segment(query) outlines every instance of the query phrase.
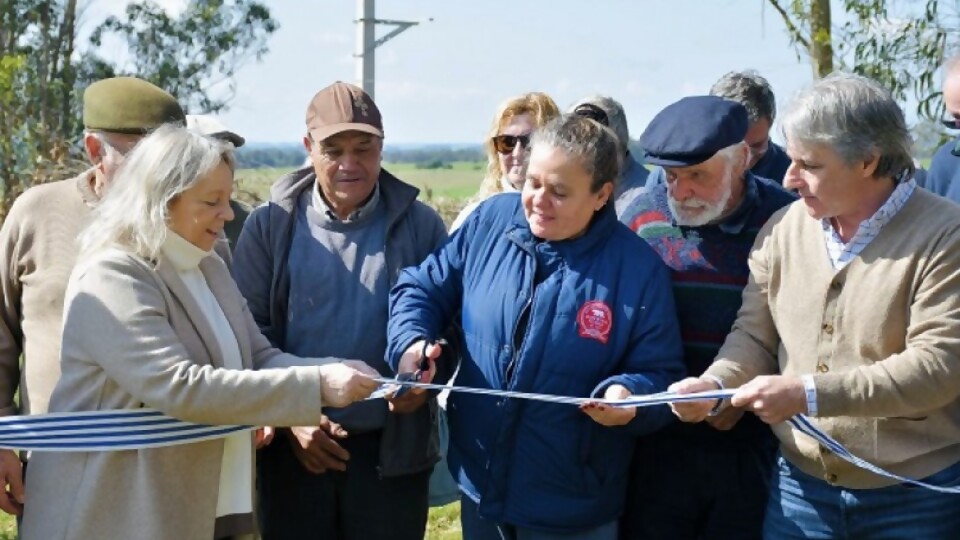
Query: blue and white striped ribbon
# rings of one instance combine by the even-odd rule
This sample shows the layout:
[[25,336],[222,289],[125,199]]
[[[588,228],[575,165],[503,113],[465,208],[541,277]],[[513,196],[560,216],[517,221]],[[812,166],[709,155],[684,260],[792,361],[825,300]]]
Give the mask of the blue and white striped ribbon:
[[181,421],[151,409],[123,409],[74,413],[60,413],[24,416],[0,417],[0,448],[25,451],[81,452],[127,450],[156,448],[203,441],[220,438],[235,432],[252,428],[245,426],[213,426]]
[[[436,390],[447,390],[458,392],[577,405],[588,403],[603,403],[613,407],[642,407],[690,401],[704,401],[730,398],[736,393],[736,389],[728,389],[685,394],[665,392],[641,396],[634,396],[621,400],[611,400],[600,398],[587,398],[502,390],[488,389],[393,380],[385,378],[374,378],[382,385],[370,398],[386,397],[399,385]],[[960,486],[950,487],[938,486],[905,477],[889,472],[854,455],[841,444],[814,425],[807,416],[800,414],[788,420],[791,426],[813,439],[839,457],[856,466],[892,480],[948,494],[960,494]]]

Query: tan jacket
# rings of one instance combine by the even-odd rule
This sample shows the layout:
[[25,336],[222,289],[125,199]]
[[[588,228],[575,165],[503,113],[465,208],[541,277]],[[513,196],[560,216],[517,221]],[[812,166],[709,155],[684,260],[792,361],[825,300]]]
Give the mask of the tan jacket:
[[[0,361],[0,416],[46,413],[51,393],[59,378],[60,368],[59,359],[64,295],[68,280],[75,264],[79,247],[76,237],[87,225],[98,198],[92,188],[93,168],[76,177],[32,187],[18,197],[0,228]],[[229,263],[230,253],[226,242],[218,242],[217,253]],[[21,393],[19,411],[14,401],[18,388]],[[21,372],[21,354],[24,358]]]
[[[837,273],[828,258],[821,222],[808,216],[805,208],[799,201],[774,215],[761,232],[749,260],[751,275],[735,325],[707,374],[721,378],[727,387],[734,388],[761,374],[814,375],[819,416],[813,422],[861,458],[905,477],[924,478],[960,460],[960,220],[960,206],[919,188],[862,253]],[[854,488],[875,488],[895,483],[849,464],[785,424],[774,426],[784,457],[804,471],[833,484]]]
[[[151,407],[181,419],[207,424],[316,425],[321,417],[321,383],[319,366],[307,365],[282,370],[270,368],[318,363],[315,359],[303,360],[272,348],[259,331],[222,260],[216,256],[206,257],[199,266],[237,338],[245,370],[222,369],[223,358],[212,328],[171,263],[162,257],[155,266],[133,255],[115,249],[78,268],[65,311],[62,350],[62,375],[51,399],[51,412]],[[27,476],[27,500],[21,536],[26,540],[85,539],[213,539],[220,466],[223,448],[222,439],[151,450],[86,453],[34,453]]]

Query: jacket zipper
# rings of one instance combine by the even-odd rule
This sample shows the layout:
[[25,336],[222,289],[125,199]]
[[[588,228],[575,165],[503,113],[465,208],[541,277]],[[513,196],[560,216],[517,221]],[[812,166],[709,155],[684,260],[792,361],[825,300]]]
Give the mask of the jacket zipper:
[[[508,389],[512,388],[513,376],[519,360],[519,356],[527,336],[530,324],[530,317],[527,318],[527,322],[523,330],[523,334],[520,338],[519,345],[517,342],[519,327],[528,311],[532,311],[532,307],[536,293],[536,287],[534,286],[528,299],[521,311],[514,325],[514,329],[511,336],[511,344],[514,348],[513,354],[510,362],[507,367],[505,385]],[[536,272],[536,264],[535,262],[533,271]]]

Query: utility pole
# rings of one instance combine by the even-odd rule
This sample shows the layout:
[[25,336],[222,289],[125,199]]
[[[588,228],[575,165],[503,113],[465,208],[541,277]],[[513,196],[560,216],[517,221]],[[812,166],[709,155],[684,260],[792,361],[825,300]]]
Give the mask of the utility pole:
[[[375,49],[406,30],[419,24],[419,21],[384,20],[375,18],[375,0],[357,0],[357,17],[355,21],[357,28],[356,51],[354,55],[356,59],[356,76],[362,89],[373,98],[375,89]],[[379,39],[375,38],[377,24],[393,26],[392,30]]]

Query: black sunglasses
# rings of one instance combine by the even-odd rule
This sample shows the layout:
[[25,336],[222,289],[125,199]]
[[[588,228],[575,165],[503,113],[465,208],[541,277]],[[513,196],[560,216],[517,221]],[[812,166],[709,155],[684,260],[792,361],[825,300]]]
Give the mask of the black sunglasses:
[[509,154],[513,152],[518,144],[525,149],[529,149],[530,139],[530,134],[524,135],[499,135],[492,137],[494,148],[499,154]]
[[949,116],[941,119],[940,123],[946,127],[946,128],[956,130],[960,130],[960,118]]
[[607,113],[599,107],[591,103],[585,103],[576,107],[573,112],[575,115],[591,119],[605,126],[609,127],[609,119]]

